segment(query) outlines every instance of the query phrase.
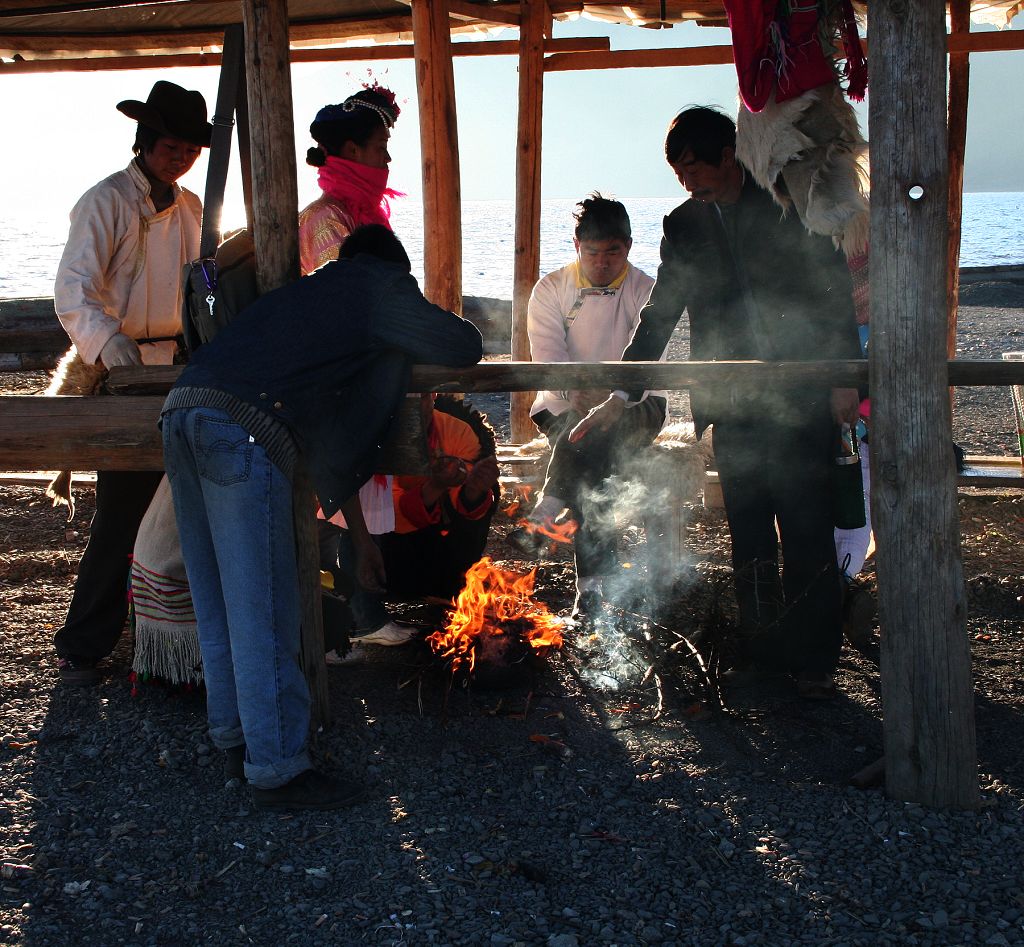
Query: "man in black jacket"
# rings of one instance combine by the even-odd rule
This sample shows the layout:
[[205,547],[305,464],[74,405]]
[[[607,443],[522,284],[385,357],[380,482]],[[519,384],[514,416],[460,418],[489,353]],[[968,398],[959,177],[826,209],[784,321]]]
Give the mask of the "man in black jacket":
[[[162,415],[165,463],[172,489],[181,545],[197,618],[212,740],[245,775],[258,808],[335,808],[359,799],[361,788],[356,782],[325,776],[312,768],[307,747],[311,698],[299,662],[301,607],[293,528],[291,475],[299,462],[306,466],[326,516],[342,508],[350,519],[360,486],[373,474],[382,441],[405,393],[412,363],[429,363],[460,367],[475,364],[483,354],[480,334],[472,324],[426,301],[411,274],[408,257],[397,238],[384,226],[366,226],[353,231],[341,248],[339,260],[258,299],[197,350],[165,402]],[[364,529],[356,544],[380,576],[379,553]]]
[[[690,320],[691,358],[702,360],[757,359],[793,361],[859,357],[851,284],[844,259],[827,238],[808,233],[794,212],[785,216],[769,194],[755,183],[735,157],[735,125],[727,116],[710,108],[689,108],[674,118],[665,140],[666,157],[691,198],[665,218],[657,283],[622,360],[657,360],[685,308]],[[691,391],[691,406],[698,435],[713,424],[715,453],[732,540],[734,570],[745,658],[732,677],[737,682],[783,671],[792,674],[803,697],[825,698],[835,694],[832,678],[841,646],[841,593],[834,551],[829,462],[836,424],[857,422],[857,390],[806,384],[783,384],[766,391],[750,385],[708,385]],[[571,439],[611,425],[638,392],[616,392],[578,425]],[[776,521],[781,539],[785,570],[780,582]]]

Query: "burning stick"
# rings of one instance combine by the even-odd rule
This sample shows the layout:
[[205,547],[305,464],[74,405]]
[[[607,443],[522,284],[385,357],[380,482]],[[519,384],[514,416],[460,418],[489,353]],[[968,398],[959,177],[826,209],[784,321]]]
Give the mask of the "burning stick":
[[532,533],[541,535],[556,543],[569,544],[578,528],[578,524],[571,519],[561,523],[557,523],[550,519],[545,520],[539,524],[523,518],[517,525]]
[[484,557],[467,571],[465,586],[459,596],[445,629],[434,633],[426,638],[435,654],[450,662],[453,673],[463,667],[472,673],[478,659],[507,660],[509,645],[524,641],[534,654],[544,654],[549,648],[561,646],[563,621],[533,598],[536,569],[522,575],[497,568],[489,557]]

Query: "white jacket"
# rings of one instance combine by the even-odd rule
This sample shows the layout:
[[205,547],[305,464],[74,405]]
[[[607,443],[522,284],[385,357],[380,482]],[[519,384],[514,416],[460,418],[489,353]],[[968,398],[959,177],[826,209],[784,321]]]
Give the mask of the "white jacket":
[[[157,213],[150,198],[150,183],[134,161],[127,168],[110,176],[85,193],[72,210],[69,236],[58,269],[54,292],[56,314],[87,365],[95,363],[107,341],[119,330],[134,339],[176,336],[181,332],[182,265],[198,256],[202,204],[196,195],[174,184],[175,200],[168,209]],[[141,345],[144,364],[170,364],[176,347],[173,342]]]
[[[527,324],[532,360],[538,362],[595,362],[620,360],[638,322],[640,310],[647,301],[656,280],[627,262],[627,275],[617,290],[581,290],[578,284],[577,266],[574,262],[541,278],[533,289],[528,305]],[[569,409],[565,391],[539,391],[531,409],[531,416],[544,409],[557,416]],[[664,391],[645,392],[644,398],[650,394],[665,397]]]

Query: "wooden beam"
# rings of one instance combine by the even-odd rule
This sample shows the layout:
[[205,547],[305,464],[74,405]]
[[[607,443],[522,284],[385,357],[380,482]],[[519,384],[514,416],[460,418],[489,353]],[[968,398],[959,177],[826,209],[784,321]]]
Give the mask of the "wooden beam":
[[[948,358],[955,358],[958,314],[959,280],[959,268],[962,228],[963,188],[969,93],[969,54],[956,52],[949,55],[948,124],[947,140],[949,173],[949,196],[947,252],[947,284],[946,288],[947,322],[946,350]],[[950,0],[951,27],[953,36],[970,31],[970,0]]]
[[731,45],[713,45],[698,47],[687,47],[664,49],[646,49],[603,51],[588,53],[576,53],[571,56],[555,54],[544,59],[544,72],[553,72],[604,69],[671,67],[732,64],[734,60]]
[[948,201],[944,7],[927,0],[908,0],[904,3],[881,3],[872,8],[872,65],[869,130],[871,169],[871,297],[872,331],[870,344],[872,516],[877,543],[886,793],[894,798],[938,807],[977,808],[979,796],[970,660],[966,629],[966,598],[960,549],[955,467],[951,447],[951,414],[942,368],[946,352],[945,308]]
[[448,15],[446,0],[411,0],[416,57],[416,80],[420,120],[424,235],[424,295],[433,302],[452,311],[461,312],[462,290],[461,186],[454,78]]
[[[545,0],[523,0],[520,6],[522,19],[519,65],[513,289],[512,338],[512,359],[527,361],[531,357],[527,326],[527,305],[534,285],[539,277],[540,249],[542,107],[544,70],[543,65],[544,30],[549,17]],[[529,418],[530,396],[529,392],[513,396],[511,400],[510,423],[512,440],[519,442],[529,440],[535,428]]]
[[[65,72],[94,72],[206,66],[212,68],[222,63],[222,53],[183,53],[179,54],[98,57],[77,59],[29,60],[0,64],[0,73],[19,74]],[[410,44],[321,48],[292,47],[290,57],[292,63],[314,63],[360,61],[400,61],[414,58],[414,46]],[[452,55],[456,58],[519,55],[519,40],[497,40],[452,43]],[[573,54],[583,52],[599,52],[610,48],[610,40],[606,37],[546,40],[545,53]]]
[[966,53],[1012,51],[1024,50],[1024,31],[1018,30],[999,30],[994,32],[976,33],[964,31],[958,31],[949,36],[947,43],[949,53]]
[[448,13],[454,19],[516,27],[520,26],[521,18],[519,13],[516,9],[509,7],[501,7],[494,3],[484,4],[464,2],[466,0],[448,0]]

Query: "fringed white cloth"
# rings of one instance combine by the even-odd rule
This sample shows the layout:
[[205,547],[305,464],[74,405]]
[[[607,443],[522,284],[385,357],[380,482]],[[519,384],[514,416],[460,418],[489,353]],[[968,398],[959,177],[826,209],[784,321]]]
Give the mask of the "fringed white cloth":
[[130,578],[130,591],[135,631],[134,671],[138,674],[158,677],[170,683],[200,683],[203,679],[201,654],[195,613],[187,579],[174,514],[172,496],[168,480],[164,476],[142,522],[136,542]]

